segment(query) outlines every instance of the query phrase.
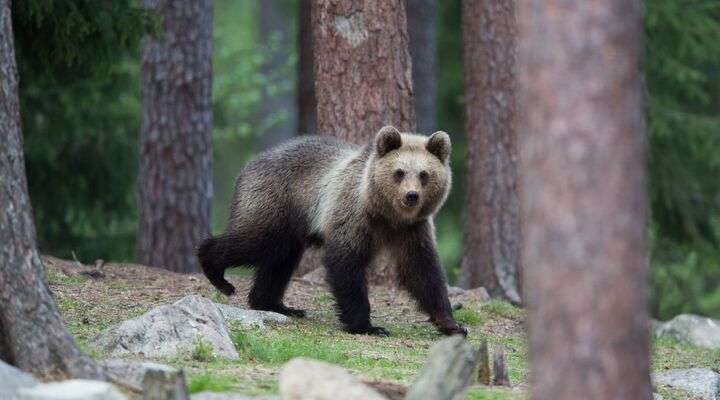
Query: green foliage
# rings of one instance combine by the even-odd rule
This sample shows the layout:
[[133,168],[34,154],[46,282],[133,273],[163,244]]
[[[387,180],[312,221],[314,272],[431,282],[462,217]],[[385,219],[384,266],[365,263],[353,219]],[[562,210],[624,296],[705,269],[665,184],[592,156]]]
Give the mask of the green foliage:
[[82,261],[90,261],[97,258],[120,260],[127,259],[133,252],[135,220],[134,205],[134,185],[136,165],[136,138],[139,124],[138,81],[137,62],[128,61],[137,57],[137,49],[142,34],[153,25],[153,18],[129,0],[111,2],[33,0],[13,3],[13,19],[20,79],[20,100],[29,187],[41,250],[69,259],[74,250]]
[[707,39],[720,36],[720,1],[645,0],[646,54],[644,68],[646,79],[649,141],[650,197],[653,224],[652,229],[653,246],[651,279],[652,311],[655,316],[664,319],[669,318],[679,312],[692,312],[720,316],[720,274],[717,267],[720,255],[717,249],[720,188],[720,135],[720,41]]

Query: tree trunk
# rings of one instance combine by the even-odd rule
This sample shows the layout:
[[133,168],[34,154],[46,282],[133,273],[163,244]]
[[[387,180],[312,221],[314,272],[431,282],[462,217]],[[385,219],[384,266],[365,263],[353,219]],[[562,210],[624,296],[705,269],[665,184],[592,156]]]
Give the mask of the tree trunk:
[[139,227],[137,245],[138,260],[142,263],[179,272],[191,272],[199,270],[194,247],[210,233],[210,207],[212,192],[212,159],[211,136],[212,119],[211,100],[212,12],[212,0],[188,1],[144,0],[144,5],[158,14],[162,20],[162,31],[156,37],[146,37],[142,51],[141,86],[143,115],[140,137],[140,163],[138,185]]
[[260,106],[260,122],[263,129],[262,136],[259,141],[262,150],[272,147],[292,137],[296,133],[297,115],[294,89],[294,75],[294,70],[290,69],[289,61],[292,51],[291,15],[283,9],[289,7],[282,2],[274,1],[261,1],[259,5],[259,30],[260,38],[266,58],[263,63],[261,70],[269,82],[264,88],[263,99]]
[[468,150],[466,184],[466,215],[464,231],[464,249],[459,285],[466,288],[484,286],[492,296],[516,303],[521,303],[520,266],[521,239],[517,180],[516,97],[516,52],[517,32],[514,1],[464,1],[462,8],[462,23],[464,47],[465,103],[466,119],[465,128]]
[[[404,132],[415,132],[415,114],[404,0],[379,1],[375,0],[314,0],[312,13],[317,107],[318,133],[325,135],[331,135],[356,144],[367,144],[383,125],[393,125]],[[373,265],[368,281],[390,283],[395,281],[391,264],[382,257]]]
[[35,231],[27,188],[20,122],[17,73],[11,19],[11,9],[9,0],[0,0],[0,136],[2,143],[0,148],[0,236],[2,247],[0,254],[0,359],[41,378],[70,377],[105,379],[106,375],[100,367],[78,350],[71,335],[67,332],[44,278],[43,267],[37,253]]
[[436,122],[436,100],[437,78],[436,52],[437,48],[436,31],[437,8],[435,0],[405,0],[409,41],[409,49],[412,60],[412,78],[417,120],[417,132],[430,133],[438,130]]
[[640,71],[641,6],[638,0],[591,0],[579,4],[558,0],[528,0],[519,2],[519,72],[523,117],[519,131],[524,133],[521,142],[521,200],[524,228],[523,258],[526,300],[529,311],[529,325],[532,397],[536,399],[650,399],[648,324],[646,311],[647,217],[645,146]]
[[312,0],[300,0],[299,8],[298,35],[298,43],[299,61],[297,97],[298,107],[298,134],[315,134],[317,131],[316,118],[316,111],[317,105],[315,97],[315,84],[313,67],[314,63],[312,33]]

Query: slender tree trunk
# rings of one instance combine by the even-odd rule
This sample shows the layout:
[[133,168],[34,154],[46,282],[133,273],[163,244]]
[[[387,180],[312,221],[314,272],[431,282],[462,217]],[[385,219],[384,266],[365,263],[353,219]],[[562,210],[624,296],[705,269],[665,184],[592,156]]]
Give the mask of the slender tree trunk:
[[524,0],[519,3],[519,81],[523,113],[521,149],[522,205],[524,229],[523,262],[529,322],[532,398],[537,399],[648,399],[652,396],[649,376],[648,321],[646,312],[647,218],[645,143],[640,72],[641,4],[636,0],[588,0],[581,4],[562,0]]
[[[297,99],[298,107],[298,134],[317,134],[317,104],[315,96],[314,61],[314,54],[312,33],[312,4],[313,0],[300,0],[299,5],[298,38],[298,51],[299,55]],[[297,275],[303,275],[321,266],[322,262],[322,250],[317,248],[308,248],[305,252],[297,270]]]
[[181,272],[191,272],[199,269],[194,249],[201,239],[209,235],[210,209],[212,193],[212,159],[211,136],[212,121],[211,98],[212,15],[212,0],[182,1],[158,0],[144,0],[144,5],[158,14],[162,20],[162,32],[154,37],[146,37],[142,53],[141,84],[143,114],[140,138],[140,162],[138,188],[139,227],[137,245],[138,260],[142,263]]
[[261,68],[263,74],[270,79],[265,88],[260,109],[260,118],[264,133],[259,141],[262,149],[266,149],[290,138],[295,134],[297,127],[297,114],[295,98],[294,75],[294,71],[290,68],[289,61],[293,48],[292,44],[291,13],[285,12],[286,4],[276,1],[261,1],[259,7],[260,16],[259,23],[260,40],[264,47],[264,52],[267,57]]
[[0,144],[0,227],[0,241],[2,248],[0,252],[0,359],[43,378],[63,377],[67,376],[85,378],[102,379],[106,377],[104,371],[90,359],[78,350],[71,335],[66,330],[44,278],[43,267],[37,253],[35,231],[27,188],[20,122],[17,73],[11,19],[10,0],[0,0]]
[[418,132],[429,133],[437,131],[436,117],[437,65],[436,61],[437,41],[437,32],[436,27],[437,11],[436,0],[405,0],[409,41],[409,49],[412,60],[412,76]]
[[[318,132],[358,144],[366,144],[383,125],[393,125],[405,132],[415,132],[415,111],[411,75],[411,64],[408,46],[407,24],[403,0],[314,0],[312,12],[314,49]],[[381,256],[372,268],[368,278],[371,283],[395,283],[394,268],[386,257]]]
[[459,285],[466,288],[484,286],[492,296],[521,303],[520,266],[521,239],[517,182],[516,97],[516,54],[517,31],[514,1],[489,0],[485,1],[464,1],[462,8],[462,23],[464,47],[465,101],[466,120],[465,128],[468,150],[466,185],[466,215],[464,233],[464,250]]
[[312,33],[312,0],[300,0],[299,9],[298,34],[299,62],[297,98],[298,106],[298,134],[313,134],[317,132],[316,117],[316,111],[317,105],[315,97],[314,63]]

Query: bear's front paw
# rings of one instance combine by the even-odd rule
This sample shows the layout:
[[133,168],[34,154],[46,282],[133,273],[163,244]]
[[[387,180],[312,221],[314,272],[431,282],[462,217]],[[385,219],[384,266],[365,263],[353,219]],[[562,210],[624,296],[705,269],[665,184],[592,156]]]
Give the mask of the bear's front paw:
[[437,327],[439,331],[443,334],[448,336],[458,334],[462,335],[466,337],[468,333],[467,329],[463,326],[459,324],[455,323],[451,325],[439,326]]
[[386,337],[390,336],[390,332],[386,329],[382,327],[367,325],[369,326],[350,328],[346,329],[348,333],[357,334],[365,334],[369,335]]

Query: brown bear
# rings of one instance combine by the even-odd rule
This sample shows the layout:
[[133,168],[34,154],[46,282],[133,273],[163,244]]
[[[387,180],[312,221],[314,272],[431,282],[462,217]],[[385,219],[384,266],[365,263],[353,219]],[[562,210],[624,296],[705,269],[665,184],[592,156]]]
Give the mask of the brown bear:
[[451,183],[449,160],[452,145],[446,132],[437,132],[429,136],[401,133],[392,126],[381,128],[369,145],[360,147],[328,137],[307,136],[293,140],[261,154],[243,168],[236,180],[234,198],[227,230],[224,234],[206,240],[199,246],[198,255],[204,272],[212,284],[226,295],[234,294],[234,288],[224,277],[224,269],[235,266],[255,266],[256,270],[253,287],[249,295],[249,305],[255,309],[273,311],[292,316],[304,316],[304,311],[287,307],[282,302],[284,293],[305,249],[312,245],[323,245],[327,282],[336,300],[339,317],[347,332],[388,335],[388,330],[371,325],[366,272],[375,254],[381,249],[389,251],[397,266],[398,283],[416,299],[420,309],[429,315],[432,323],[444,334],[466,334],[466,330],[453,319],[445,281],[436,248],[433,217],[447,197]]

